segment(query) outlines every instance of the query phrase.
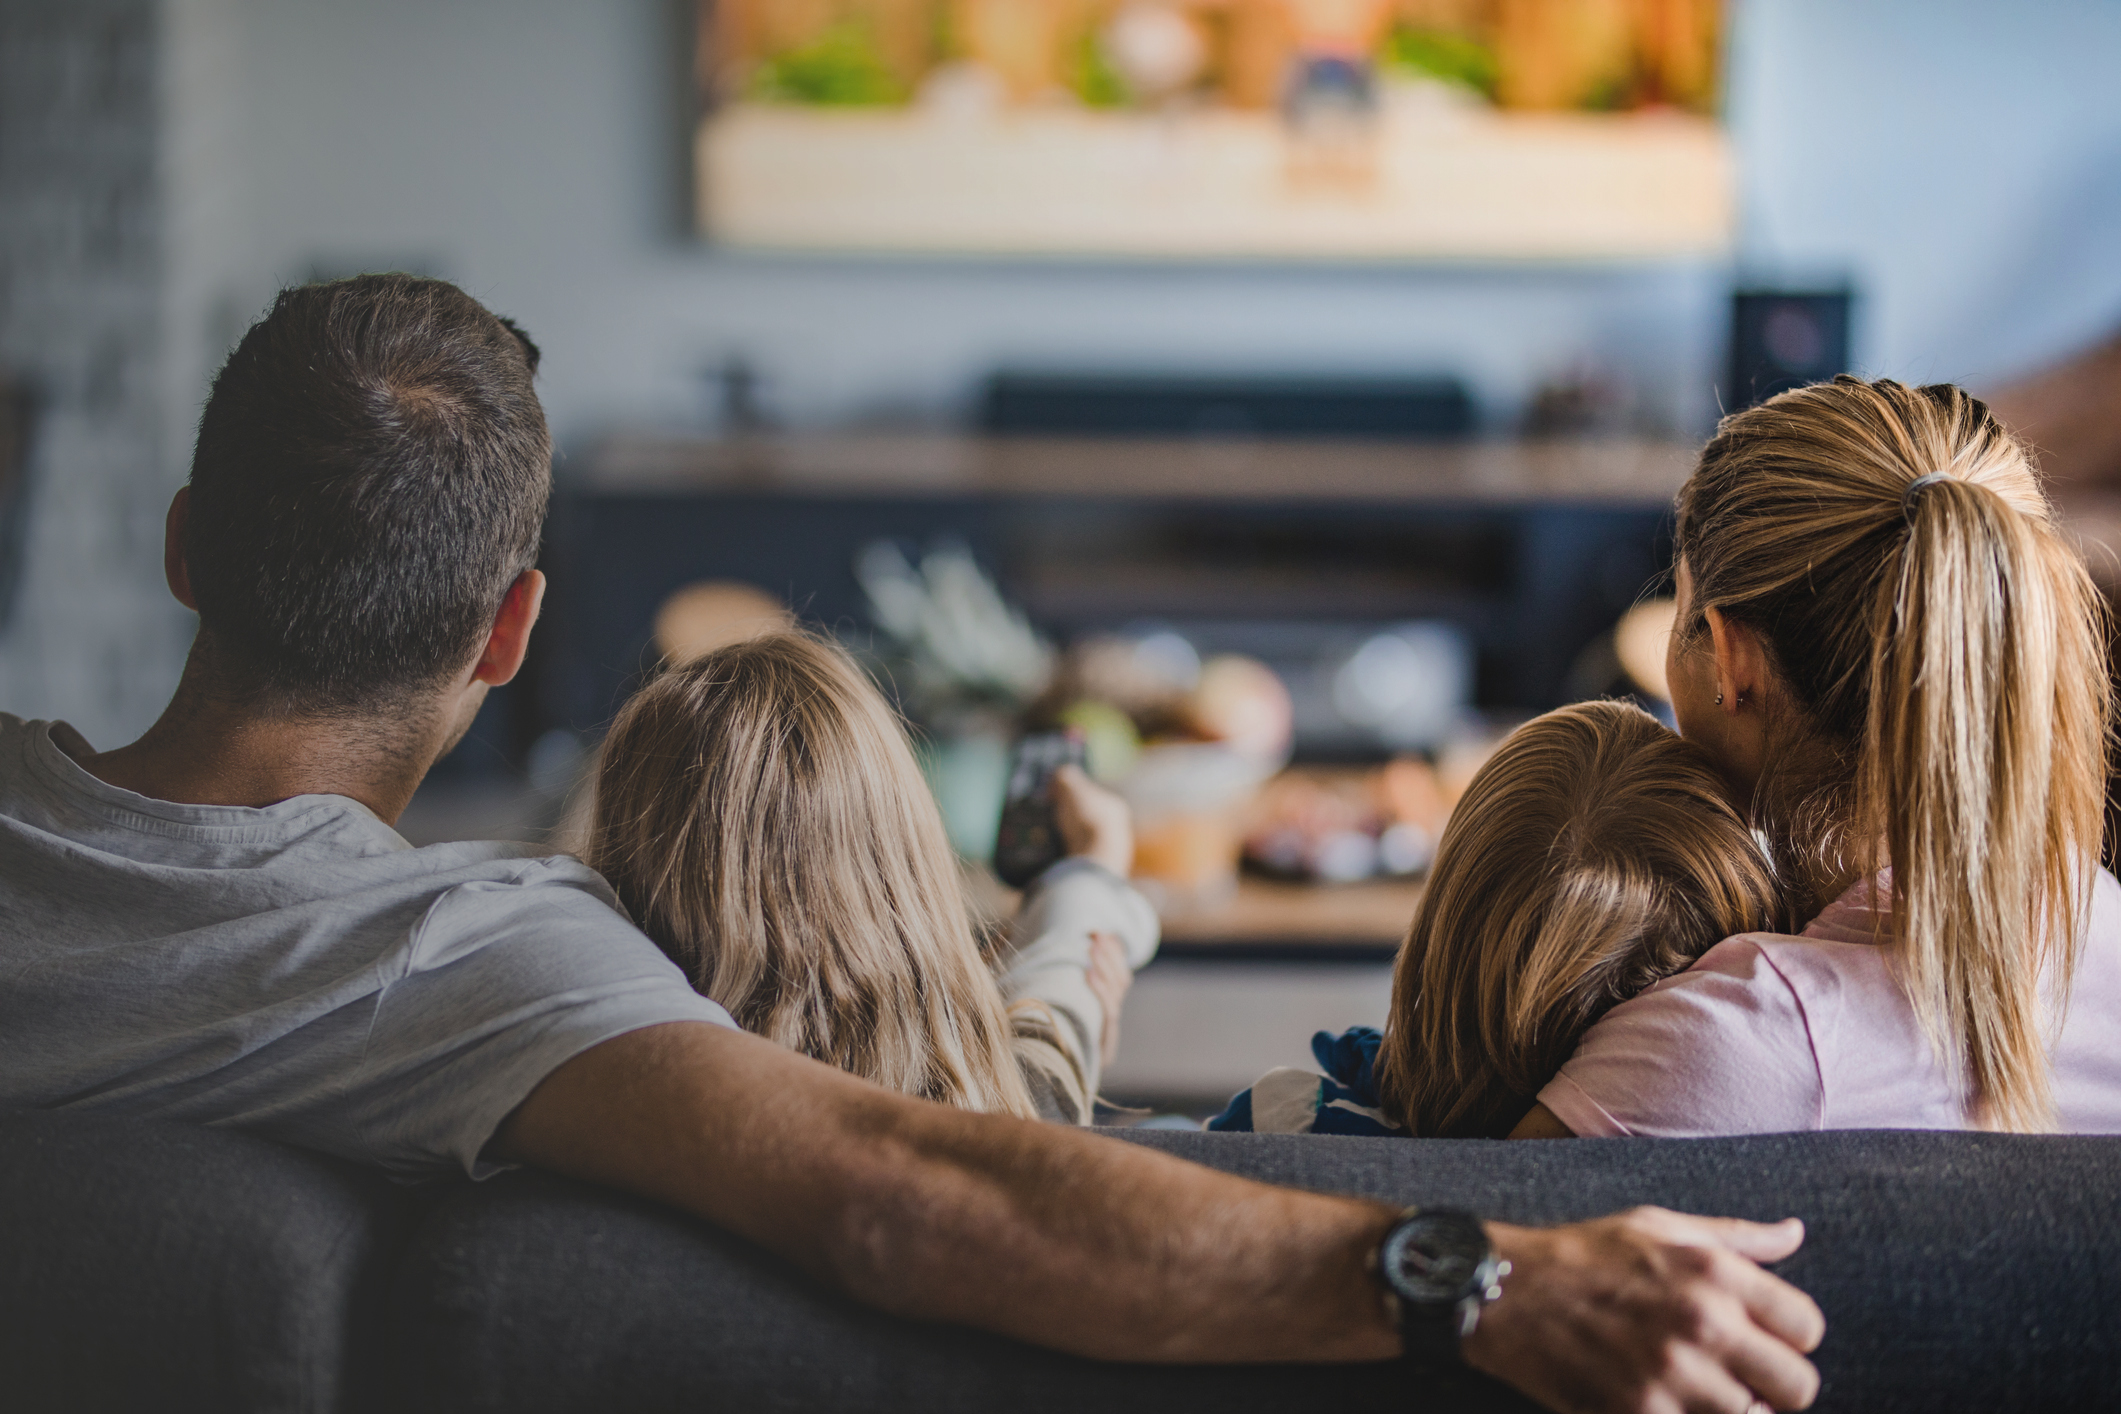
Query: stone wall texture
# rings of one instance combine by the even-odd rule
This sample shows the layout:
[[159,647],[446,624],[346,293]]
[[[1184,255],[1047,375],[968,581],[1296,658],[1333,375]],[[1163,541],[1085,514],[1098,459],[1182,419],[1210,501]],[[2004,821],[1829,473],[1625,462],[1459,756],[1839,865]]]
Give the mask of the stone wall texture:
[[165,206],[160,163],[160,9],[155,0],[0,0],[0,369],[30,388],[35,405],[26,493],[29,522],[20,591],[0,632],[0,709],[25,716],[65,716],[98,745],[116,745],[149,723],[173,686],[189,636],[189,619],[161,583],[161,516],[184,471],[170,454],[164,395]]

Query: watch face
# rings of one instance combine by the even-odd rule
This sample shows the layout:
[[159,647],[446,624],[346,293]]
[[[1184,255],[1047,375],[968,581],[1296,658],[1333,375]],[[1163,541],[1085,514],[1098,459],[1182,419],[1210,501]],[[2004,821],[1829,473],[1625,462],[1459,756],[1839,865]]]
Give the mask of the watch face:
[[1419,1303],[1454,1303],[1485,1289],[1492,1252],[1481,1224],[1469,1215],[1452,1212],[1419,1213],[1401,1222],[1389,1235],[1380,1255],[1385,1277],[1401,1299]]

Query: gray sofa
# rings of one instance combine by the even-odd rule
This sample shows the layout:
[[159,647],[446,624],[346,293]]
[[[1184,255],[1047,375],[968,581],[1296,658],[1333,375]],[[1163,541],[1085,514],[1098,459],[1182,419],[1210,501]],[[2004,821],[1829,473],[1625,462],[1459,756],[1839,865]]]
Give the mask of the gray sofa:
[[[1418,1391],[1391,1365],[1181,1369],[1094,1365],[972,1332],[887,1319],[835,1297],[760,1250],[656,1206],[531,1171],[408,1191],[356,1167],[240,1134],[80,1115],[29,1114],[0,1118],[0,1409],[39,1410],[508,1410],[786,1410],[1025,1411],[1378,1408],[1454,1410],[1526,1408],[1502,1386],[1468,1375]],[[1864,1132],[1701,1141],[1474,1142],[1161,1133],[1121,1136],[1217,1167],[1302,1187],[1472,1207],[1494,1217],[1544,1223],[1646,1203],[1764,1218],[1797,1213],[1812,1225],[1807,1248],[1781,1268],[1827,1311],[1820,1409],[1878,1411],[2111,1409],[2121,1403],[2121,1139]]]

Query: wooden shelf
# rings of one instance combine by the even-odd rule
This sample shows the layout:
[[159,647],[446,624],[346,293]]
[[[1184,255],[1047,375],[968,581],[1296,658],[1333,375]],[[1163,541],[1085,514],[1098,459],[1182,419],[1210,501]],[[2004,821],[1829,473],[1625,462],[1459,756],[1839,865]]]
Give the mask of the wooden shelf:
[[1365,155],[1316,170],[1275,113],[1212,108],[1180,113],[1109,113],[1055,106],[956,116],[913,110],[836,110],[738,103],[703,122],[696,145],[702,229],[724,244],[763,249],[1303,261],[1594,261],[1721,257],[1735,229],[1732,162],[1724,132],[1711,120],[1680,114],[1517,113],[1388,105]]
[[1229,902],[1210,909],[1173,913],[1164,920],[1164,951],[1171,956],[1213,955],[1240,959],[1249,955],[1327,955],[1381,959],[1395,956],[1423,892],[1420,881],[1383,880],[1333,885],[1297,883],[1245,877]]
[[[1396,955],[1422,893],[1422,883],[1411,880],[1381,880],[1339,885],[1304,884],[1244,876],[1231,900],[1212,908],[1172,913],[1164,918],[1161,955],[1173,958],[1235,960],[1388,961]],[[1020,895],[1004,887],[985,866],[965,865],[963,872],[976,911],[987,926],[999,925],[1014,914]]]
[[1425,442],[995,437],[936,434],[826,434],[724,440],[630,435],[609,440],[590,462],[587,489],[605,493],[924,497],[979,495],[1245,500],[1410,501],[1510,504],[1541,502],[1667,506],[1692,468],[1695,444],[1623,438]]

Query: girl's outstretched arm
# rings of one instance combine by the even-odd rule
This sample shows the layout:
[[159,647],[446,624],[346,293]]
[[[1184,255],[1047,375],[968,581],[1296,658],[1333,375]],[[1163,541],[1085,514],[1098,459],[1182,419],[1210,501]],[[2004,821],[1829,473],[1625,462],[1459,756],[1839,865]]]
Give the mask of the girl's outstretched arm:
[[[1096,1095],[1117,1034],[1117,1004],[1131,982],[1131,972],[1153,959],[1161,934],[1155,910],[1125,879],[1133,855],[1131,817],[1125,802],[1073,767],[1064,767],[1052,778],[1053,806],[1070,854],[1032,884],[1011,930],[1009,954],[1001,960],[998,981],[1007,1002],[1037,1001],[1049,1010],[1082,1084],[1086,1122],[1088,1101]],[[1117,940],[1117,955],[1099,961],[1096,936]]]

